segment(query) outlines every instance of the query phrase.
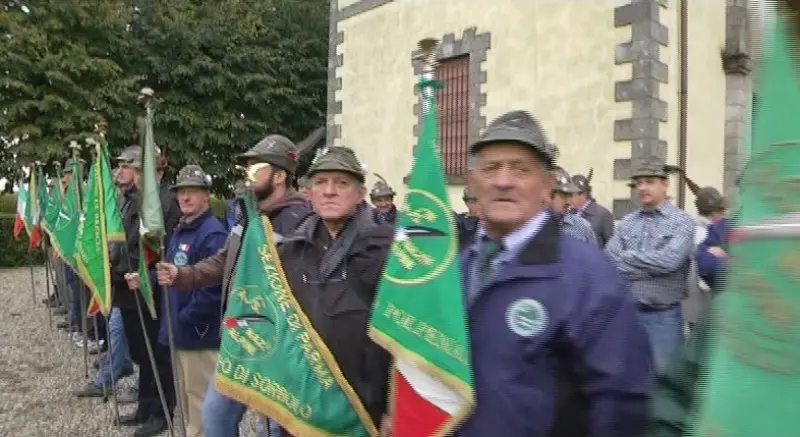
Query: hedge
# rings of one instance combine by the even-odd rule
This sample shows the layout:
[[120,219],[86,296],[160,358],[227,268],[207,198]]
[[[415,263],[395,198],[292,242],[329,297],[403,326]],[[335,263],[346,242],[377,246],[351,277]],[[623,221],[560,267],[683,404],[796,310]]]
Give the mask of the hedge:
[[[12,216],[16,214],[16,194],[4,194],[0,196],[0,215],[7,214]],[[211,202],[211,208],[214,213],[220,220],[224,220],[228,200],[212,197]]]
[[32,253],[28,253],[28,237],[26,232],[22,230],[19,241],[13,238],[13,229],[15,218],[13,215],[3,214],[0,217],[0,268],[29,266],[32,259],[35,265],[42,265],[44,261],[43,251],[40,249],[36,250]]
[[[25,231],[22,232],[18,241],[13,238],[13,228],[15,219],[16,207],[16,195],[0,195],[0,268],[19,267],[29,265],[32,256],[35,264],[39,265],[43,264],[44,259],[42,250],[37,250],[32,254],[28,254],[28,238]],[[211,207],[215,214],[220,220],[224,220],[227,201],[223,199],[212,198]]]

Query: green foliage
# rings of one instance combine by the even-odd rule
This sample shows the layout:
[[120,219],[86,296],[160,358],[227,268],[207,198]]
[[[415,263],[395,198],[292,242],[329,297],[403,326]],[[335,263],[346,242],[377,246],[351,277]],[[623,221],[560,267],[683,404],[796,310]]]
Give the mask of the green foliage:
[[201,2],[194,0],[138,0],[135,7],[123,0],[89,2],[82,0],[38,0],[28,16],[21,11],[19,1],[11,0],[0,6],[0,35],[11,35],[10,41],[1,41],[0,62],[9,73],[0,73],[0,106],[9,108],[8,118],[0,118],[0,139],[26,136],[20,145],[5,149],[0,143],[0,177],[12,175],[22,162],[66,158],[68,140],[87,136],[101,117],[108,121],[111,156],[137,139],[137,120],[145,111],[135,102],[139,87],[153,87],[159,100],[154,123],[156,143],[167,153],[172,174],[187,163],[197,163],[214,176],[214,193],[228,197],[235,177],[232,164],[236,156],[269,133],[281,133],[298,141],[324,122],[327,74],[328,2],[323,0],[230,0],[223,2]]
[[[25,14],[19,1],[7,1],[0,10],[0,30],[4,46],[0,53],[0,63],[5,71],[1,77],[4,92],[0,93],[0,104],[7,112],[0,120],[0,135],[6,139],[21,138],[20,144],[6,148],[0,175],[12,175],[16,166],[34,161],[64,160],[70,152],[66,146],[70,140],[82,140],[93,131],[95,123],[104,119],[109,123],[113,141],[132,137],[131,119],[134,115],[138,78],[126,72],[113,56],[125,36],[126,15],[123,1],[86,2],[81,0],[41,0],[27,6],[31,13]],[[9,154],[16,154],[17,159],[9,160]]]
[[26,232],[22,230],[19,241],[12,238],[15,219],[13,215],[0,214],[0,268],[28,266],[32,262],[37,265],[44,264],[44,258],[42,250],[38,249],[31,253],[28,252],[28,247],[29,241]]
[[228,200],[212,197],[210,201],[210,206],[215,216],[224,222],[226,213],[227,205]]
[[16,215],[16,210],[17,194],[2,194],[0,197],[0,215],[11,215],[12,217]]

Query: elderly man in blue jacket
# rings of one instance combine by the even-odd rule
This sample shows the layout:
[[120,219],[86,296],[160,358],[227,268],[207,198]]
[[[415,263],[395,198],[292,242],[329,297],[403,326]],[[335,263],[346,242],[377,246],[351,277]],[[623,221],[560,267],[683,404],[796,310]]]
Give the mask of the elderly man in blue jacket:
[[[181,381],[179,393],[181,397],[188,437],[200,437],[204,435],[202,415],[204,399],[216,368],[221,316],[221,285],[194,290],[190,293],[170,290],[168,294],[170,314],[162,314],[159,335],[159,343],[169,347],[167,321],[171,320],[174,337],[176,377]],[[222,248],[227,237],[227,231],[210,209],[210,179],[200,166],[188,165],[180,170],[176,183],[171,189],[175,192],[183,216],[174,231],[166,249],[166,259],[178,266],[192,265],[216,253]],[[138,288],[138,277],[134,279],[131,288]],[[154,274],[152,280],[154,285],[157,281]],[[162,312],[166,312],[166,306],[162,306]]]
[[474,243],[462,253],[477,407],[457,433],[461,437],[534,437],[557,436],[636,437],[645,430],[648,396],[654,380],[649,342],[637,315],[628,285],[599,247],[588,245],[560,231],[558,219],[546,208],[554,185],[550,172],[554,168],[556,152],[537,122],[525,111],[512,111],[493,121],[471,149],[470,187],[474,190],[483,220]]

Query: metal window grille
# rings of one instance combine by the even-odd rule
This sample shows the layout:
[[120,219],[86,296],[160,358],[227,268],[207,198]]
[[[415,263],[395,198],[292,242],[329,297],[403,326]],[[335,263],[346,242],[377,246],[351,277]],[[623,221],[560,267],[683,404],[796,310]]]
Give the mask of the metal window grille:
[[469,104],[469,54],[440,61],[436,69],[436,77],[444,86],[437,91],[437,100],[439,124],[439,141],[441,153],[442,165],[447,176],[461,176],[466,175],[468,156]]

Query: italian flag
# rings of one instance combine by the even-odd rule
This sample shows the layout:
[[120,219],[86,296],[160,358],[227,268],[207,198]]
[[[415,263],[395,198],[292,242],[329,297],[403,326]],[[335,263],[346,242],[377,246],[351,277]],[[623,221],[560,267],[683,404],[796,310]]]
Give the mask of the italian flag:
[[28,198],[28,193],[24,185],[24,180],[19,180],[18,185],[17,202],[15,220],[13,231],[13,236],[17,241],[20,237],[21,231],[29,226],[25,222],[26,218],[26,210]]
[[475,404],[466,306],[461,281],[461,271],[457,253],[457,232],[436,142],[437,132],[435,93],[430,91],[441,86],[437,81],[422,79],[419,85],[426,100],[423,104],[423,124],[412,170],[403,214],[398,219],[395,240],[385,267],[370,321],[370,337],[394,356],[395,362],[390,400],[393,437],[422,437],[451,435],[470,414]]
[[393,435],[399,437],[417,437],[443,435],[444,430],[449,428],[461,411],[465,410],[470,404],[469,400],[441,380],[422,370],[409,361],[403,360],[398,360],[395,367],[393,387],[390,401],[392,405],[392,423]]
[[28,225],[30,238],[29,245],[29,251],[32,251],[40,245],[43,236],[40,222],[41,216],[41,206],[39,200],[40,199],[37,172],[35,166],[30,170],[30,179],[28,191],[28,198],[26,202],[25,219],[25,223]]

